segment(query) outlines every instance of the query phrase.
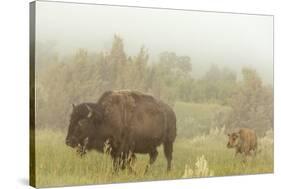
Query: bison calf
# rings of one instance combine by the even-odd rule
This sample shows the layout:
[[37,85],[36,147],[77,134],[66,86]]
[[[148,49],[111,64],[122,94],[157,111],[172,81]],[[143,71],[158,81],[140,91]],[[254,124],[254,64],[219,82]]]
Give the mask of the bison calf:
[[245,155],[245,157],[251,154],[250,152],[253,151],[255,155],[256,154],[257,148],[257,137],[255,131],[251,129],[246,128],[242,128],[237,132],[235,132],[228,134],[229,140],[227,144],[227,147],[230,148],[235,148],[236,150],[235,156],[236,155],[240,153]]

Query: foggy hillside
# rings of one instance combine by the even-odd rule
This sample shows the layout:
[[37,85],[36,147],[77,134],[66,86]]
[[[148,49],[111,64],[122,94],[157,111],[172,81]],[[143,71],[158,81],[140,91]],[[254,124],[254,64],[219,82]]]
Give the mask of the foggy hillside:
[[42,44],[37,46],[38,49],[43,48],[60,56],[64,56],[68,54],[72,54],[79,48],[87,49],[90,52],[110,51],[112,37],[115,33],[124,39],[125,51],[130,55],[136,54],[141,46],[145,46],[148,50],[150,57],[149,63],[157,62],[158,54],[164,51],[174,52],[178,55],[183,56],[190,56],[192,64],[192,75],[195,77],[201,77],[212,64],[216,64],[222,67],[226,66],[238,72],[243,66],[255,67],[266,83],[272,83],[273,65],[273,17],[267,16],[217,13],[155,9],[131,8],[126,7],[75,5],[64,3],[59,3],[55,6],[51,7],[49,3],[41,2],[40,4],[45,6],[38,6],[37,20],[41,21],[37,23],[36,32],[37,32],[36,39]]

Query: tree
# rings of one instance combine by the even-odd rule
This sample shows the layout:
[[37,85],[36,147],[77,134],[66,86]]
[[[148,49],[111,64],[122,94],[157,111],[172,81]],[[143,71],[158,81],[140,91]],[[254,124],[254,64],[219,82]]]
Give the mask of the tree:
[[189,94],[189,90],[187,86],[192,78],[190,77],[191,67],[190,58],[186,56],[178,56],[172,52],[164,52],[159,55],[159,59],[158,63],[154,64],[152,70],[153,75],[152,82],[152,91],[155,96],[163,100],[171,105],[173,105],[176,99],[183,98],[188,99],[187,95]]
[[205,74],[203,78],[203,80],[204,80],[212,82],[217,81],[221,79],[221,71],[219,67],[215,64],[212,64],[209,69]]
[[126,80],[125,75],[126,75],[125,71],[126,69],[125,68],[127,65],[127,57],[125,52],[124,49],[123,39],[120,37],[116,35],[114,35],[114,37],[111,50],[108,58],[109,62],[109,73],[108,77],[110,78],[109,80],[112,85],[112,88],[119,89],[124,89],[125,87]]
[[149,82],[151,81],[147,81],[147,74],[148,70],[147,65],[149,58],[149,56],[147,50],[143,47],[141,47],[139,53],[135,57],[128,59],[128,61],[130,64],[127,68],[126,72],[128,76],[126,79],[127,79],[127,83],[129,83],[128,87],[132,89],[144,91],[147,91],[149,87],[150,83]]
[[202,78],[200,82],[197,83],[202,86],[201,87],[201,92],[204,94],[200,96],[205,96],[203,100],[208,101],[214,102],[222,104],[226,104],[228,99],[233,93],[236,87],[236,74],[232,71],[226,68],[222,69],[220,69],[217,65],[213,64],[214,65],[211,65],[209,69]]
[[263,135],[268,129],[272,127],[273,121],[273,97],[272,88],[263,86],[261,79],[255,70],[248,68],[244,68],[242,71],[243,79],[238,88],[238,89],[231,99],[230,104],[232,108],[232,112],[229,119],[229,125],[231,128],[242,127],[246,127],[255,129],[259,135]]

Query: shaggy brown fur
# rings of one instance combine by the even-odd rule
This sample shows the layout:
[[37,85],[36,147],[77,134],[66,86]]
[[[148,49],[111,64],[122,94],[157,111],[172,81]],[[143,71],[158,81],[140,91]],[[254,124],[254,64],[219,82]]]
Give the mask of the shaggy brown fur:
[[[88,149],[95,149],[101,152],[103,144],[106,140],[110,140],[111,151],[111,155],[116,163],[118,164],[119,159],[125,160],[131,152],[135,158],[135,153],[149,154],[150,158],[149,164],[151,164],[155,161],[158,154],[157,149],[159,145],[163,144],[164,148],[164,153],[168,161],[167,170],[171,170],[171,164],[173,148],[173,143],[176,137],[176,117],[174,111],[166,104],[150,95],[136,91],[124,90],[120,91],[109,91],[104,93],[100,98],[97,103],[79,105],[81,109],[87,108],[88,109],[87,113],[79,114],[78,118],[73,120],[80,120],[78,124],[70,123],[68,134],[66,141],[69,146],[77,146],[84,138],[89,137]],[[71,113],[74,118],[76,113]],[[72,112],[76,112],[74,108]]]
[[257,137],[255,131],[251,129],[246,128],[242,128],[237,132],[233,132],[235,133],[228,134],[229,138],[229,140],[227,146],[229,148],[235,148],[236,150],[236,155],[239,153],[243,154],[244,152],[245,156],[247,156],[251,154],[250,152],[253,151],[256,155],[257,147]]

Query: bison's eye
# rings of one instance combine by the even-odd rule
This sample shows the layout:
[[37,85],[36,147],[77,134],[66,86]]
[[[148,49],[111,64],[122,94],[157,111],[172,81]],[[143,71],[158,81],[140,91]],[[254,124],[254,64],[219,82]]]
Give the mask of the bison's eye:
[[86,120],[80,120],[78,123],[80,128],[86,127],[87,123],[88,124]]

